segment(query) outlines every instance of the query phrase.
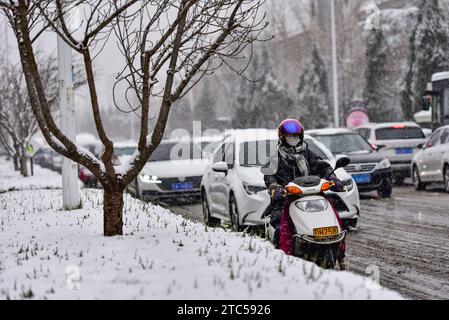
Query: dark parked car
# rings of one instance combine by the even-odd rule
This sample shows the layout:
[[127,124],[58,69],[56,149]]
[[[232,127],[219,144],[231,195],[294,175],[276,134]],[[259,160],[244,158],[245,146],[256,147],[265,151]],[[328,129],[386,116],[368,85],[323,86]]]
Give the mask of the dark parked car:
[[344,169],[352,175],[354,180],[357,184],[360,192],[366,192],[377,191],[378,195],[383,198],[391,197],[393,181],[392,176],[392,169],[390,161],[382,156],[367,140],[357,133],[351,130],[345,129],[325,129],[321,130],[312,130],[307,133],[326,146],[337,158],[342,155],[348,156],[351,160],[351,164]]
[[45,148],[42,148],[34,155],[33,159],[33,163],[45,168],[55,171],[60,172],[62,171],[62,156],[49,147],[43,147]]

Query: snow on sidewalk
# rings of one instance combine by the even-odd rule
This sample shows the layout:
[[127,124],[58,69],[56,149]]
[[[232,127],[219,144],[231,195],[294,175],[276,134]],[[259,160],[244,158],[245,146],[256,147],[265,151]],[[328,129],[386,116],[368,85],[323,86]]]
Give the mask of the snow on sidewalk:
[[41,167],[37,165],[34,165],[34,176],[23,178],[18,171],[14,171],[14,169],[12,161],[7,161],[2,157],[0,157],[0,193],[8,191],[19,190],[51,189],[62,189],[62,184],[61,175],[58,173]]
[[166,210],[126,196],[124,213],[125,235],[121,237],[103,238],[102,190],[82,190],[83,209],[71,212],[61,211],[62,203],[61,176],[57,173],[36,166],[35,177],[23,178],[12,170],[11,164],[0,159],[0,299],[189,299],[401,299],[399,294],[379,287],[363,277],[348,273],[325,271],[310,263],[285,255],[263,239],[235,233],[221,229],[213,229],[188,221]]
[[143,203],[128,196],[125,200],[125,236],[106,238],[102,236],[101,190],[86,190],[82,192],[84,208],[73,212],[61,211],[62,190],[24,190],[0,194],[0,299],[21,299],[25,298],[46,299],[265,299],[275,300],[296,299],[401,299],[400,294],[376,286],[365,278],[351,273],[325,271],[308,262],[286,256],[262,239],[234,233],[221,229],[212,229],[183,219],[162,208]]

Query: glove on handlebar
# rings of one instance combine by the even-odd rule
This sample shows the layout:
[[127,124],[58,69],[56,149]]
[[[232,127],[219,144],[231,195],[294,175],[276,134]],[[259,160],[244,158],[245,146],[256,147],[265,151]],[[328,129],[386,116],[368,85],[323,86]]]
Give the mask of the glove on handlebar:
[[270,196],[272,199],[277,201],[282,199],[286,197],[287,196],[287,192],[285,188],[280,185],[276,184],[274,184],[269,187],[269,192]]
[[336,179],[334,179],[331,184],[331,191],[336,192],[344,192],[346,191],[346,187],[345,186],[340,180]]

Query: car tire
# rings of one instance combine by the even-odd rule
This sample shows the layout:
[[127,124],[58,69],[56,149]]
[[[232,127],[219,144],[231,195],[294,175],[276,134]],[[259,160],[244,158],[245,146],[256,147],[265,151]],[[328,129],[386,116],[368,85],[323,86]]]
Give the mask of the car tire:
[[419,175],[419,172],[416,166],[413,167],[412,177],[414,186],[416,191],[423,191],[426,189],[426,185],[424,182],[423,184]]
[[393,188],[391,179],[387,179],[383,180],[381,185],[377,191],[379,197],[383,199],[387,198],[391,198],[392,194],[392,190]]
[[446,164],[444,168],[444,178],[445,190],[448,194],[449,192],[449,165]]
[[243,229],[239,221],[239,215],[238,206],[234,195],[232,194],[231,193],[230,198],[229,209],[231,222],[232,226],[232,230],[235,232],[241,232]]
[[205,225],[209,227],[216,227],[220,225],[221,221],[222,220],[212,217],[211,218],[209,206],[206,193],[203,189],[202,194],[202,203],[203,217]]

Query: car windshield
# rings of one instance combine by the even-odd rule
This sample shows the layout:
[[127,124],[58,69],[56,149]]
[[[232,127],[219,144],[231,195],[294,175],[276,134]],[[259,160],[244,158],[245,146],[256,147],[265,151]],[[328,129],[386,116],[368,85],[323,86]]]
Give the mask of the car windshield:
[[163,143],[159,145],[150,157],[148,161],[149,162],[167,161],[174,160],[172,161],[181,160],[185,160],[202,159],[202,152],[200,144],[185,142],[177,142],[175,143]]
[[114,153],[118,156],[132,156],[134,153],[136,149],[135,147],[121,147],[117,148],[114,148]]
[[326,150],[326,151],[322,149],[323,147],[318,145],[315,141],[311,140],[306,140],[306,142],[308,145],[308,149],[314,153],[319,156],[324,160],[331,160],[332,156],[328,154],[330,150]]
[[348,154],[360,152],[372,152],[373,150],[369,144],[363,137],[358,134],[354,133],[350,133],[346,134],[326,135],[315,136],[314,138],[323,144],[331,151],[333,155],[344,154]]
[[202,150],[204,154],[213,154],[214,150],[221,144],[221,141],[202,141],[201,144],[201,150]]
[[376,140],[392,140],[415,139],[423,139],[425,138],[424,134],[420,128],[416,127],[400,127],[396,128],[392,127],[390,128],[384,128],[376,130]]
[[[245,167],[261,167],[267,164],[271,155],[277,151],[278,141],[276,140],[260,140],[258,141],[245,142],[240,144],[240,151],[239,160],[240,166]],[[309,139],[306,142],[310,150],[325,160],[331,160],[329,155],[315,142]]]
[[265,165],[269,162],[270,155],[277,151],[277,140],[259,140],[257,141],[253,141],[241,143],[240,146],[239,160],[240,166],[245,167],[261,167]]

